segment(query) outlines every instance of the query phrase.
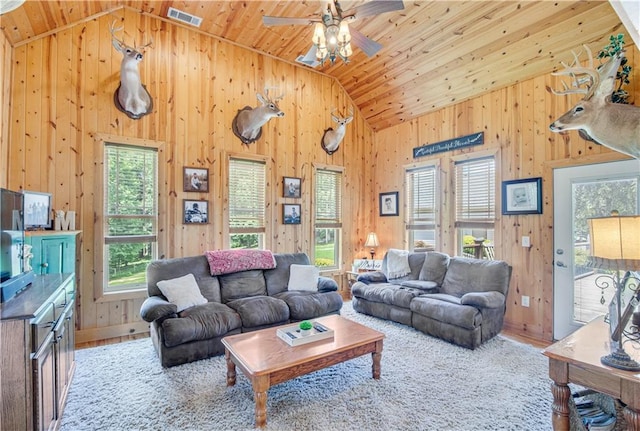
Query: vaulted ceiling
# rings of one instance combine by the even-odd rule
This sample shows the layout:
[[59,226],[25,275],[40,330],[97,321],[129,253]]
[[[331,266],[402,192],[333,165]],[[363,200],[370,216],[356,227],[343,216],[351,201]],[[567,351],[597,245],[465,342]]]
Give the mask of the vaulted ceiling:
[[[327,63],[316,70],[333,77],[343,86],[373,129],[379,130],[438,109],[523,80],[549,73],[563,61],[572,60],[571,52],[586,44],[596,53],[606,44],[611,34],[625,33],[625,41],[632,41],[608,1],[444,1],[404,0],[405,9],[356,20],[351,26],[384,46],[370,59],[356,47],[348,65],[339,60],[333,65]],[[310,49],[313,27],[304,25],[265,27],[262,22],[263,15],[318,18],[327,1],[186,1],[36,1],[28,0],[23,6],[0,17],[0,27],[12,46],[124,6],[166,19],[169,6],[204,19],[198,30],[290,62]],[[365,0],[349,1],[341,1],[344,10],[363,4]]]

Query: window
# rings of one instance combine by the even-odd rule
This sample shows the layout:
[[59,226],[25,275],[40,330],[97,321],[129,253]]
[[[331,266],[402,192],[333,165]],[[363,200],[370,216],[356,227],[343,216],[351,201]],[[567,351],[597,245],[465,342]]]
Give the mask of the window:
[[145,288],[146,268],[149,262],[157,258],[158,208],[158,152],[156,148],[131,146],[106,143],[104,149],[104,185],[103,224],[102,229],[104,241],[103,248],[103,292],[119,292]]
[[493,156],[473,160],[461,161],[455,163],[456,206],[455,224],[457,235],[457,255],[487,259],[494,259],[495,199],[495,161]]
[[406,200],[407,204],[406,221],[409,249],[413,251],[427,251],[436,249],[436,219],[437,193],[436,174],[437,170],[435,165],[406,169]]
[[231,158],[229,162],[229,219],[230,249],[265,249],[265,234],[266,216],[265,212],[266,192],[266,162],[245,159]]
[[328,269],[339,268],[340,254],[342,219],[341,209],[342,195],[342,172],[334,170],[317,168],[315,172],[315,224],[314,247],[315,265]]

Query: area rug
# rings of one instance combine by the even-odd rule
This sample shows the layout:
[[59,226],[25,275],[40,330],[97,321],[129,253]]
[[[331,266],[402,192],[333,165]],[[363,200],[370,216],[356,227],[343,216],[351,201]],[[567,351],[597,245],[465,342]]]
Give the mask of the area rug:
[[[445,431],[512,430],[551,430],[551,408],[552,398],[546,358],[539,349],[498,336],[473,351],[462,348],[428,336],[407,326],[355,313],[349,303],[345,303],[341,315],[385,333],[380,380],[372,379],[370,354],[272,387],[268,393],[266,430],[424,430]],[[223,356],[165,369],[160,366],[149,338],[124,343],[76,351],[77,367],[62,420],[61,431],[106,430],[254,430],[254,404],[251,386],[239,370],[235,387],[226,387],[226,366]]]

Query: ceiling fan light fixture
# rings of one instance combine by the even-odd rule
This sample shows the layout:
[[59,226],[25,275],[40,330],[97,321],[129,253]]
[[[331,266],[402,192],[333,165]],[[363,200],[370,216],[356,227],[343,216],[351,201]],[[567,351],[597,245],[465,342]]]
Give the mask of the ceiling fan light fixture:
[[322,23],[318,22],[317,24],[316,22],[313,38],[313,44],[317,46],[327,45],[326,44],[325,32],[325,28]]
[[351,40],[351,35],[349,29],[348,23],[344,20],[340,23],[338,35],[338,40],[342,46],[345,46],[349,44]]
[[321,63],[328,59],[332,65],[339,56],[345,63],[348,63],[350,57],[353,53],[350,43],[351,39],[351,35],[349,29],[348,22],[341,20],[334,20],[332,21],[326,20],[322,23],[316,23],[312,41],[317,48],[316,57]]

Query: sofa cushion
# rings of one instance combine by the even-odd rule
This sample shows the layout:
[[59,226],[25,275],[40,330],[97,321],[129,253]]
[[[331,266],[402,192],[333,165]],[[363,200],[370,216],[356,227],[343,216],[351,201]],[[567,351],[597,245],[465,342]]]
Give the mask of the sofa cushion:
[[357,281],[352,287],[352,295],[372,302],[383,303],[408,309],[412,299],[424,293],[422,290],[388,283],[380,283],[367,285]]
[[477,308],[457,303],[460,300],[450,295],[448,299],[444,296],[437,297],[442,294],[426,294],[412,300],[410,308],[413,312],[441,322],[472,330],[480,326],[482,322],[482,316]]
[[427,252],[425,258],[424,263],[421,269],[418,279],[426,281],[433,281],[439,286],[441,285],[444,279],[450,259],[448,254],[437,252]]
[[267,270],[264,270],[264,276],[268,293],[271,296],[287,290],[290,276],[290,269],[291,264],[310,265],[309,257],[304,253],[285,253],[283,254],[275,254],[276,268]]
[[341,309],[343,302],[342,298],[338,292],[320,292],[298,291],[287,291],[274,295],[278,298],[286,302],[289,308],[291,320],[303,320],[315,318],[323,315],[336,313]]
[[179,317],[166,319],[162,322],[162,326],[164,335],[164,343],[167,347],[171,347],[196,340],[205,340],[224,335],[231,331],[241,328],[242,323],[239,315],[231,309],[223,304],[212,302],[187,309],[178,315]]
[[419,289],[428,292],[436,292],[439,286],[436,282],[432,281],[410,280],[400,282],[400,286]]
[[148,296],[159,296],[163,294],[157,286],[158,281],[171,279],[189,274],[194,276],[202,294],[210,302],[221,302],[220,293],[220,288],[217,277],[212,277],[210,273],[209,265],[205,256],[195,256],[156,260],[151,262],[147,267],[146,273]]
[[313,265],[290,264],[290,273],[288,285],[288,290],[310,291],[314,292],[318,292],[319,269]]
[[228,306],[236,311],[241,317],[243,328],[251,328],[264,326],[268,326],[280,323],[284,323],[288,321],[290,315],[287,303],[280,299],[267,296],[251,296],[253,297],[239,298],[227,303]]
[[[424,263],[426,252],[411,252],[408,257],[409,265],[411,269],[411,272],[405,276],[394,280],[395,281],[414,280],[418,280],[420,272]],[[388,253],[385,253],[382,263],[381,270],[385,275],[388,274]]]
[[223,275],[219,276],[219,280],[221,289],[221,298],[223,303],[227,303],[236,299],[254,296],[261,296],[267,294],[266,285],[262,270],[253,270]]
[[366,284],[375,283],[385,283],[388,281],[384,273],[380,271],[374,271],[372,272],[368,272],[362,273],[358,275],[357,280]]
[[194,306],[203,304],[209,302],[201,293],[195,278],[192,274],[186,274],[184,276],[172,279],[159,281],[157,285],[160,290],[169,302],[176,305],[178,313],[186,309]]
[[480,292],[497,291],[506,295],[508,290],[510,275],[510,268],[506,262],[474,259],[461,257],[452,257],[440,290],[441,292],[460,297],[469,292]]

